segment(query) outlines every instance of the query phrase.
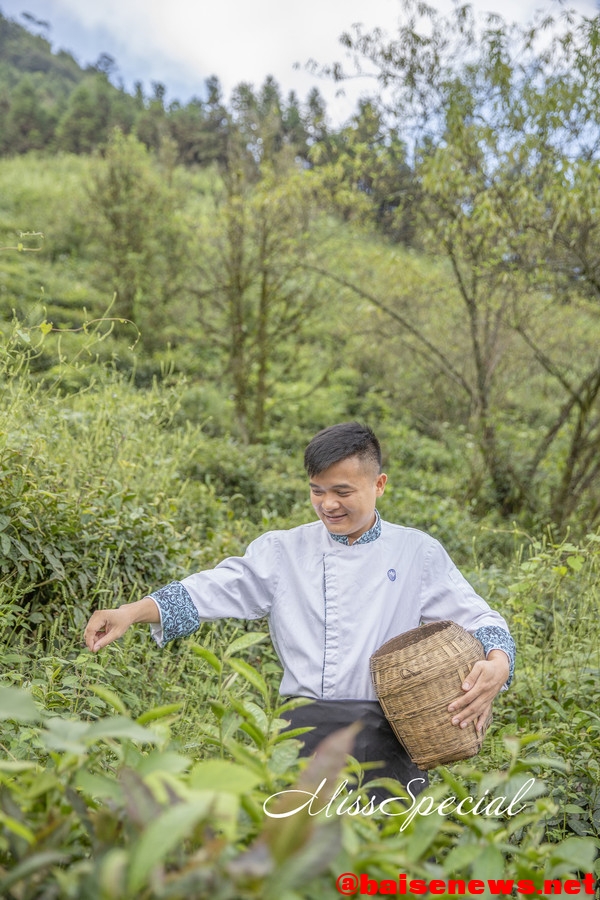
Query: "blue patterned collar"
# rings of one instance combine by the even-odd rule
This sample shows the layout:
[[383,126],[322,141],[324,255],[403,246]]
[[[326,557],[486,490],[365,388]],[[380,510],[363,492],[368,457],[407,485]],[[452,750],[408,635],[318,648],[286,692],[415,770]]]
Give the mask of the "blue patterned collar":
[[[354,543],[355,545],[368,543],[374,541],[380,537],[381,531],[381,518],[377,510],[375,508],[375,513],[376,519],[374,525],[360,536]],[[349,546],[349,541],[347,536],[334,534],[330,532],[330,536],[339,543]]]

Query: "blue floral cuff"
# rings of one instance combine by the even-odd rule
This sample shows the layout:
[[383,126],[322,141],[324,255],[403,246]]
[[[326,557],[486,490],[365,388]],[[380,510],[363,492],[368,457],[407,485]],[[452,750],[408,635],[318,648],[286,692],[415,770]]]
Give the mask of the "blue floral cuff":
[[490,626],[482,626],[475,631],[474,635],[482,644],[486,658],[491,649],[501,649],[508,655],[509,661],[509,676],[503,688],[504,691],[510,686],[514,673],[516,651],[516,647],[513,639],[509,632],[498,626],[488,625]]
[[181,582],[175,581],[149,595],[154,599],[158,606],[161,619],[161,627],[152,629],[153,635],[161,646],[171,640],[188,635],[197,630],[200,625],[200,618],[188,592]]

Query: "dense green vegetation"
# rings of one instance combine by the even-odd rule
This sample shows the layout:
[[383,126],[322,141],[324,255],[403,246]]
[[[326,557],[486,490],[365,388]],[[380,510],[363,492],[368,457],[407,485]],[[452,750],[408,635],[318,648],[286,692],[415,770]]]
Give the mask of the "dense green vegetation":
[[[228,106],[212,80],[205,100],[164,109],[164,90],[132,96],[112,85],[109,59],[84,73],[67,54],[52,54],[46,41],[0,17],[0,134],[0,662],[0,895],[10,900],[34,898],[335,897],[335,877],[343,871],[433,877],[557,878],[597,871],[600,830],[600,536],[599,177],[599,19],[564,22],[554,41],[490,20],[481,27],[462,9],[445,22],[405,4],[405,25],[394,42],[355,31],[344,43],[381,75],[381,97],[362,104],[346,127],[328,131],[321,100],[282,101],[276,84],[240,85]],[[81,647],[82,627],[93,607],[118,604],[237,552],[264,529],[290,527],[311,517],[300,461],[306,440],[320,427],[348,418],[367,420],[382,437],[390,480],[380,507],[386,518],[425,529],[440,538],[474,585],[508,619],[520,651],[516,682],[496,703],[496,720],[478,759],[433,773],[434,796],[514,795],[531,776],[537,780],[524,810],[515,817],[419,816],[402,832],[396,819],[358,817],[267,819],[261,803],[299,780],[311,791],[324,774],[302,768],[294,739],[280,737],[279,670],[263,624],[215,623],[161,651],[139,630],[94,658]],[[342,735],[327,757],[326,772],[333,779],[350,746]]]
[[[57,363],[52,384],[25,368],[27,349],[35,359],[49,335],[19,327],[5,336],[0,531],[3,555],[0,714],[2,718],[0,885],[6,897],[204,897],[209,890],[222,897],[273,897],[288,884],[290,897],[335,896],[334,878],[343,871],[369,871],[377,877],[392,877],[394,869],[419,876],[543,878],[593,871],[600,823],[598,686],[599,650],[598,594],[600,538],[593,533],[579,543],[528,540],[515,530],[507,539],[481,531],[471,555],[467,539],[478,531],[457,505],[435,495],[435,485],[451,481],[462,461],[408,428],[388,431],[391,444],[412,449],[391,471],[397,486],[386,499],[386,516],[417,522],[429,515],[432,528],[443,536],[474,583],[507,616],[521,652],[518,677],[511,691],[497,701],[496,723],[478,760],[434,773],[434,796],[513,796],[532,776],[537,780],[525,809],[512,819],[417,817],[400,833],[398,819],[388,819],[380,832],[372,819],[341,817],[327,824],[296,815],[282,832],[260,811],[265,798],[299,778],[296,742],[277,737],[286,710],[277,710],[278,667],[259,621],[248,629],[227,622],[204,625],[198,634],[158,652],[146,634],[134,631],[96,658],[82,649],[82,625],[93,606],[118,604],[163,581],[236,552],[259,531],[302,521],[307,514],[298,456],[271,445],[247,450],[180,419],[180,383],[139,390],[128,376],[77,360]],[[61,390],[73,368],[94,378],[83,390]],[[343,740],[325,769],[331,778],[345,756]],[[304,790],[317,788],[323,771],[304,773]]]

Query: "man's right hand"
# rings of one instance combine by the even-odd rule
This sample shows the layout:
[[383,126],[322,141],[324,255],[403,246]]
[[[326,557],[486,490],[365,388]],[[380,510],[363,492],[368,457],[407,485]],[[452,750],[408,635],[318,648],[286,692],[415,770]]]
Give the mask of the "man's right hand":
[[84,635],[86,645],[90,651],[96,652],[121,637],[133,623],[160,623],[160,616],[157,604],[151,597],[146,597],[139,601],[124,605],[116,609],[98,610],[93,613],[86,627]]
[[116,609],[98,610],[93,613],[86,627],[84,636],[87,647],[91,651],[96,652],[122,636],[131,624],[131,620],[124,607]]

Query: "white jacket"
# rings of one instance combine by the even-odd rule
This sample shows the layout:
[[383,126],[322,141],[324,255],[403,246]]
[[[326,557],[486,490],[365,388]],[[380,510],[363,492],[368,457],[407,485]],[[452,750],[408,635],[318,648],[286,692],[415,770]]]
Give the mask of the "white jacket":
[[484,627],[486,652],[498,646],[513,660],[507,645],[514,647],[505,620],[486,603],[467,582],[438,541],[423,532],[383,521],[378,539],[346,546],[335,540],[320,521],[284,531],[267,532],[250,544],[244,556],[229,558],[210,570],[199,572],[152,594],[161,610],[161,626],[153,626],[153,634],[159,644],[195,630],[201,622],[224,617],[251,619],[267,616],[274,646],[284,670],[280,693],[285,696],[298,695],[321,699],[377,699],[370,678],[369,658],[385,641],[422,623],[450,618],[473,634]]

